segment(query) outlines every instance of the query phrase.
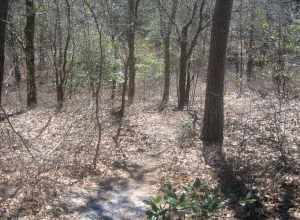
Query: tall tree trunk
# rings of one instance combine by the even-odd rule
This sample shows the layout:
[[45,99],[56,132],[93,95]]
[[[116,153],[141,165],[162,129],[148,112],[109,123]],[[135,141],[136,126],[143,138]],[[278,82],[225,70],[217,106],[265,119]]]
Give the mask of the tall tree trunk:
[[165,108],[169,100],[170,92],[170,79],[171,69],[170,54],[170,50],[171,36],[173,24],[174,21],[176,16],[179,1],[175,0],[171,1],[172,3],[171,11],[170,12],[170,16],[166,16],[167,13],[164,10],[169,2],[170,1],[164,1],[158,0],[158,4],[160,12],[160,28],[161,34],[163,38],[164,56],[164,87],[163,91],[162,100],[159,109],[161,111]]
[[128,0],[129,16],[128,28],[128,32],[127,36],[129,53],[128,60],[129,82],[128,95],[128,103],[130,106],[133,102],[135,94],[135,77],[136,73],[135,66],[135,7],[136,5],[135,0]]
[[22,101],[20,88],[21,78],[20,63],[20,59],[18,53],[16,36],[12,33],[11,32],[9,42],[11,50],[12,50],[12,59],[14,71],[14,75],[16,83],[17,94],[17,98],[19,106],[19,107],[20,112],[22,108]]
[[[45,60],[46,56],[45,52],[46,40],[46,36],[47,26],[46,28],[47,19],[46,14],[43,14],[38,17],[40,17],[39,28],[39,48],[38,47],[39,56],[38,69],[41,71],[43,71],[45,67]],[[38,4],[39,7],[44,7],[45,5],[43,4],[45,4],[44,0],[40,0]]]
[[240,52],[240,69],[239,84],[240,82],[239,88],[239,92],[238,97],[241,97],[242,95],[243,89],[243,85],[244,67],[244,58],[243,54],[244,54],[243,50],[244,46],[243,33],[243,1],[245,0],[240,0],[240,8],[239,15],[240,23],[239,28]]
[[247,53],[248,55],[247,68],[246,66],[247,81],[250,82],[252,78],[253,80],[254,59],[254,32],[255,26],[254,28],[255,14],[255,0],[252,0],[250,4],[251,4],[251,9],[250,22],[249,39],[249,45]]
[[127,89],[128,75],[128,59],[124,65],[124,70],[125,76],[123,77],[125,77],[122,90],[122,97],[121,104],[120,115],[119,113],[120,118],[123,118],[125,113],[126,96]]
[[182,31],[181,39],[180,44],[180,57],[179,80],[179,95],[178,110],[183,110],[186,103],[186,92],[187,72],[187,64],[188,60],[187,47],[187,41],[188,29],[187,29],[184,27]]
[[207,85],[206,92],[205,109],[202,132],[201,139],[207,146],[212,145],[218,145],[222,149],[223,139],[224,115],[224,84],[225,66],[227,43],[231,17],[231,13],[233,4],[233,0],[217,0],[214,12],[213,19],[211,34],[210,51],[208,68]]
[[164,87],[163,96],[160,108],[162,110],[168,102],[169,101],[170,87],[170,37],[169,35],[165,37],[164,37],[163,41],[164,47]]
[[35,16],[34,1],[32,0],[26,0],[26,19],[25,36],[26,46],[25,51],[26,55],[27,75],[27,106],[30,108],[34,107],[37,103],[36,87],[35,76],[35,58],[34,54],[35,50],[34,46],[35,24]]
[[192,81],[193,81],[193,77],[191,77],[191,62],[188,63],[187,72],[186,70],[187,74],[186,90],[186,101],[185,99],[186,103],[185,104],[189,110],[190,98],[190,93]]
[[61,111],[62,107],[63,109],[64,97],[64,86],[60,83],[58,84],[56,90],[57,88],[56,94],[57,92],[57,111]]
[[0,106],[2,103],[2,88],[4,76],[4,71],[5,53],[5,43],[6,27],[6,23],[8,12],[8,0],[2,0],[0,6]]
[[40,71],[44,70],[45,66],[45,51],[44,49],[45,35],[44,31],[46,30],[40,30],[39,37],[39,62],[38,67]]
[[[114,102],[116,94],[117,84],[115,76],[114,76],[112,80],[112,88],[111,95],[112,107],[114,106]],[[114,59],[115,64],[116,64],[118,57],[118,47],[115,40],[115,36],[112,36],[111,40],[112,42],[113,47]],[[115,71],[117,70],[116,68]]]
[[250,82],[253,77],[254,61],[253,51],[254,49],[254,29],[251,27],[250,33],[248,34],[250,34],[249,39],[250,37],[249,42],[248,55],[247,68],[246,66],[247,81]]

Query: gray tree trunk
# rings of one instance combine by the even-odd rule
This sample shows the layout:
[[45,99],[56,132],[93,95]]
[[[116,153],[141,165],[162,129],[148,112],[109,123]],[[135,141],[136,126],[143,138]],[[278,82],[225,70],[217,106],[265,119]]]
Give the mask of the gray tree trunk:
[[2,0],[0,6],[0,106],[2,103],[2,88],[4,76],[4,71],[5,53],[5,44],[6,26],[6,22],[8,11],[8,0]]
[[224,113],[224,85],[225,65],[227,44],[230,24],[232,7],[233,5],[233,0],[217,0],[214,12],[213,19],[211,34],[210,51],[208,68],[207,85],[206,92],[205,109],[202,132],[202,141],[208,145],[217,145],[222,146],[223,142]]
[[32,0],[26,0],[26,17],[25,38],[26,46],[25,51],[26,55],[27,75],[27,107],[32,108],[33,106],[34,108],[37,103],[36,87],[35,72],[35,58],[34,54],[35,50],[34,46],[35,24],[35,16],[34,1]]

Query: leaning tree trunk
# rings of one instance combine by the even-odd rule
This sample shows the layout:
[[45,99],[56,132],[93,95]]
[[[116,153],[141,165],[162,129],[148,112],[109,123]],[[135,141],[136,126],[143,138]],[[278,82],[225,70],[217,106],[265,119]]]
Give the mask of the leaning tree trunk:
[[36,89],[35,74],[35,63],[34,65],[35,58],[34,54],[35,50],[34,45],[35,23],[35,13],[34,4],[33,0],[26,0],[26,19],[25,36],[26,46],[25,51],[26,55],[27,75],[27,106],[30,108],[34,107],[37,103]]
[[8,11],[8,0],[2,0],[0,6],[0,106],[2,103],[2,88],[4,76],[4,70],[5,52],[5,42],[6,26],[6,22]]
[[226,53],[229,29],[230,25],[231,15],[233,0],[217,0],[214,12],[213,19],[211,34],[210,52],[208,68],[207,86],[206,91],[205,109],[202,133],[201,137],[206,146],[213,145],[217,145],[222,149],[223,139],[224,115],[224,83],[225,67]]
[[129,24],[127,37],[128,43],[129,52],[128,61],[129,81],[128,96],[128,103],[130,106],[133,102],[133,101],[135,94],[135,77],[136,73],[135,68],[135,4],[135,0],[128,0],[129,12],[129,21],[128,26]]

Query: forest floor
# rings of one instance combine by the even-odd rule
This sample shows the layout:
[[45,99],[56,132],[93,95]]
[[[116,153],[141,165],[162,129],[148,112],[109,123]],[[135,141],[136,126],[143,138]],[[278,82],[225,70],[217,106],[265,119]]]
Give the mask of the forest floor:
[[[144,219],[147,206],[144,201],[157,194],[166,181],[170,182],[178,188],[185,184],[190,183],[196,178],[215,186],[220,183],[210,167],[205,164],[202,154],[202,144],[199,138],[203,111],[203,98],[197,97],[191,109],[198,114],[199,119],[195,122],[187,111],[182,112],[174,111],[176,98],[172,99],[167,109],[162,112],[157,111],[159,97],[152,94],[147,94],[133,105],[126,110],[126,115],[121,125],[111,113],[111,105],[102,105],[102,134],[99,157],[96,169],[92,169],[91,165],[98,139],[97,126],[95,122],[94,107],[87,98],[88,94],[75,96],[66,102],[66,106],[61,113],[56,113],[47,91],[44,92],[41,106],[25,113],[10,118],[11,125],[5,121],[1,122],[0,175],[0,219],[11,217],[22,219]],[[300,103],[298,98],[283,102],[272,96],[263,99],[255,93],[248,91],[239,99],[235,92],[227,92],[225,99],[225,129],[224,152],[236,175],[250,188],[256,191],[263,202],[268,219],[284,219],[285,215],[292,219],[300,219],[300,171]],[[215,215],[217,219],[234,219],[234,212],[227,207]],[[9,105],[6,109],[10,112]]]

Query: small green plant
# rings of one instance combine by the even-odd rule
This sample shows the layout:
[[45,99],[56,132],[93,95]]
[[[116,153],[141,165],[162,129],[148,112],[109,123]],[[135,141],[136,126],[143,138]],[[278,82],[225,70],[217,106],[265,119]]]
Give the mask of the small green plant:
[[163,195],[153,197],[149,202],[150,207],[147,214],[149,220],[170,220],[175,217],[181,217],[185,219],[208,219],[214,215],[223,205],[223,201],[222,200],[219,192],[216,188],[212,188],[198,179],[196,179],[193,184],[188,185],[183,187],[183,190],[177,193],[170,183],[165,184],[162,191]]
[[251,192],[247,194],[245,198],[241,199],[239,202],[241,206],[245,207],[250,205],[250,206],[257,202],[257,199],[255,198],[255,194],[254,196]]

